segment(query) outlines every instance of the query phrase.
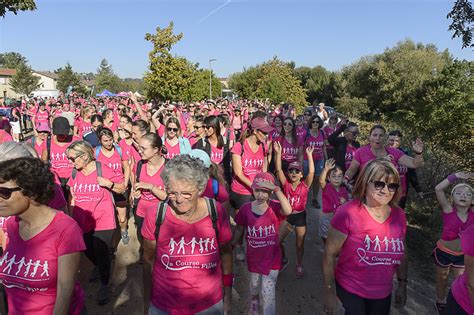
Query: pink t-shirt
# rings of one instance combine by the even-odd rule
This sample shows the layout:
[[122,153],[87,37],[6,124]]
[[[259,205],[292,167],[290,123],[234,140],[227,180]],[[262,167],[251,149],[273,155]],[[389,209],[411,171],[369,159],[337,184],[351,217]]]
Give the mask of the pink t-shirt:
[[379,223],[372,218],[364,205],[357,200],[353,200],[338,208],[331,222],[332,227],[347,236],[340,252],[336,267],[335,276],[336,280],[346,291],[368,299],[382,299],[391,294],[393,277],[403,258],[404,252],[404,242],[406,231],[406,219],[404,211],[398,207],[392,208],[391,213],[385,222]]
[[[73,217],[78,223],[85,234],[92,231],[110,230],[115,229],[116,225],[115,218],[115,208],[112,197],[111,191],[106,188],[100,186],[97,181],[97,172],[96,170],[85,176],[82,172],[77,172],[75,179],[70,177],[68,182],[74,197],[74,204]],[[106,165],[102,163],[102,177],[106,178],[115,183],[123,183],[124,179],[123,175],[119,172],[112,170]]]
[[[461,275],[452,283],[451,287],[451,291],[453,296],[456,301],[467,314],[474,314],[474,307],[472,304],[471,299],[469,294],[468,285],[467,273],[466,272]],[[461,235],[461,247],[465,255],[469,256],[474,257],[474,242],[472,241],[474,238],[474,225],[470,225]]]
[[298,140],[294,143],[290,143],[285,137],[280,137],[274,140],[277,141],[281,144],[282,153],[281,157],[283,161],[285,161],[289,163],[296,161],[298,161],[300,147],[301,147],[300,143]]
[[[62,178],[66,178],[70,177],[73,169],[73,164],[67,159],[66,150],[71,143],[75,141],[80,140],[78,137],[73,137],[71,142],[65,142],[63,146],[58,145],[52,137],[51,141],[50,156],[51,170],[55,172],[58,176]],[[46,150],[46,145],[45,148]]]
[[127,160],[130,159],[131,156],[133,156],[132,150],[134,150],[132,144],[128,145],[125,139],[121,139],[118,144],[120,147],[122,151],[123,155],[127,157],[128,158],[123,160]]
[[[164,221],[161,226],[159,237],[156,248],[156,257],[153,268],[151,302],[157,308],[173,315],[180,315],[195,314],[212,306],[222,300],[222,273],[219,249],[219,245],[228,243],[232,237],[228,215],[222,206],[217,202],[218,222],[217,220],[218,240],[213,228],[211,218],[207,216],[196,223],[190,224],[176,218],[168,205]],[[156,206],[146,214],[141,233],[145,239],[155,241],[156,216],[158,210]]]
[[[324,160],[324,150],[323,152],[325,138],[324,133],[320,130],[318,130],[318,134],[316,138],[310,133],[308,133],[308,134],[305,141],[305,148],[310,147],[314,148],[313,153],[313,160],[315,161]],[[304,154],[304,159],[307,160],[307,156],[308,155]]]
[[66,207],[67,206],[67,202],[64,196],[63,189],[62,191],[61,183],[58,176],[53,171],[54,179],[54,195],[53,197],[48,204],[48,206],[54,209],[62,209]]
[[229,201],[229,195],[227,191],[227,189],[225,185],[220,183],[218,185],[218,189],[217,196],[215,196],[213,186],[213,182],[212,178],[209,178],[208,182],[204,191],[202,195],[200,196],[205,197],[212,199],[214,199],[220,203],[225,203],[223,202]]
[[36,112],[36,113],[34,116],[36,127],[40,125],[40,124],[44,124],[49,125],[49,112],[45,110],[46,111],[41,112],[41,111]]
[[[33,147],[37,153],[40,158],[41,156],[43,151],[46,147],[46,140],[42,141],[40,145],[37,137],[35,140],[35,142]],[[32,144],[33,140],[33,138],[27,141],[29,142],[27,143]]]
[[287,180],[283,186],[283,191],[293,209],[293,213],[297,213],[305,211],[309,191],[309,187],[302,180],[294,190],[293,185]]
[[[257,173],[263,172],[263,170],[265,155],[264,150],[262,145],[259,145],[257,152],[253,152],[249,145],[247,140],[244,140],[243,153],[242,152],[242,145],[239,141],[234,145],[231,151],[232,154],[240,155],[241,157],[242,171],[244,176],[247,177],[252,183]],[[250,195],[253,193],[252,189],[248,187],[237,178],[237,176],[233,175],[233,179],[231,185],[231,190],[239,194],[246,195]],[[267,148],[265,148],[265,152],[267,152]]]
[[279,131],[276,127],[274,130],[269,133],[270,140],[271,138],[272,140],[277,138],[280,137],[281,132],[281,128]]
[[211,162],[218,164],[220,164],[223,160],[224,147],[218,148],[218,147],[211,144]]
[[171,144],[170,145],[166,139],[164,142],[164,144],[167,150],[167,153],[164,157],[169,160],[176,156],[180,154],[180,147],[179,140],[173,147]]
[[322,193],[322,212],[327,213],[335,213],[336,209],[343,204],[349,200],[349,195],[347,190],[345,186],[341,185],[337,191],[331,183],[327,183]]
[[448,213],[442,213],[442,220],[443,224],[442,228],[441,239],[445,241],[452,241],[460,238],[463,231],[467,229],[470,225],[474,224],[474,212],[471,208],[468,212],[468,216],[466,222],[461,221],[457,213],[457,210],[453,205],[452,212]]
[[[327,139],[332,133],[334,133],[336,129],[329,126],[325,126],[323,129],[324,132]],[[331,149],[335,148],[331,145],[329,143],[326,147],[328,148],[326,149]]]
[[[152,209],[156,207],[159,200],[151,191],[142,189],[136,212],[138,216],[144,218],[148,212]],[[147,169],[147,161],[142,166],[140,173],[139,182],[148,183],[152,184],[160,190],[164,190],[164,184],[162,179],[160,175],[163,169],[165,164],[162,165],[158,171],[154,174],[150,176]],[[135,164],[134,169],[134,174],[136,174],[137,164]]]
[[306,128],[303,126],[301,127],[296,127],[296,134],[300,142],[300,143],[304,143],[304,141],[308,132]]
[[[58,211],[52,221],[45,229],[29,240],[23,240],[19,233],[19,219],[15,216],[6,221],[7,232],[9,240],[0,262],[0,278],[7,293],[8,300],[9,314],[28,314],[35,315],[52,314],[56,300],[58,272],[58,257],[86,250],[81,231],[72,218],[63,213]],[[78,281],[75,283],[68,314],[79,315],[84,306],[84,295]]]
[[345,160],[345,168],[346,170],[349,168],[355,153],[357,149],[356,147],[349,144],[348,143],[346,147]]
[[129,156],[133,157],[135,163],[137,163],[140,159],[141,161],[141,156],[139,152],[138,153],[138,149],[135,147],[136,146],[132,144],[130,147],[131,154]]
[[92,129],[92,124],[81,119],[77,119],[79,120],[76,120],[75,125],[77,126],[78,134],[79,137],[82,138],[84,134]]
[[279,202],[270,200],[267,210],[261,215],[258,215],[252,211],[252,203],[247,203],[242,206],[235,217],[235,222],[239,225],[244,226],[247,245],[247,265],[249,272],[257,273],[267,275],[273,270],[281,270],[281,253],[279,241],[279,228],[281,220],[285,218],[281,213],[281,206]]
[[[360,166],[360,170],[362,170],[368,162],[372,161],[372,160],[376,159],[376,157],[372,151],[371,148],[370,144],[368,145],[362,146],[362,147],[356,150],[354,154],[353,159],[359,162]],[[387,154],[391,155],[394,157],[390,160],[394,166],[397,166],[398,162],[398,161],[405,153],[400,150],[393,148],[389,147],[385,147]]]
[[0,130],[0,144],[5,142],[12,141],[13,141],[13,139],[11,135],[7,132],[1,129]]
[[110,168],[123,174],[123,161],[125,161],[129,159],[130,158],[126,155],[126,151],[122,151],[122,155],[121,157],[119,153],[114,147],[114,151],[112,155],[113,156],[108,157],[103,154],[102,150],[99,151],[99,156],[95,159],[97,160],[108,166]]

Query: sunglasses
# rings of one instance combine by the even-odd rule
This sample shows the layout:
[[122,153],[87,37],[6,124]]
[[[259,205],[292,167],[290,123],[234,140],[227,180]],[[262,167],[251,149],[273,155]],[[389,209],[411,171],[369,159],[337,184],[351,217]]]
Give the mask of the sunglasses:
[[5,200],[8,200],[11,196],[13,192],[22,190],[22,188],[18,187],[10,188],[4,187],[0,187],[0,197]]
[[189,108],[195,108],[195,106],[194,105],[190,105],[190,106],[187,107]]
[[177,128],[169,128],[168,126],[167,131],[179,132],[178,131],[180,130]]
[[82,154],[78,155],[74,157],[67,157],[67,159],[73,163],[75,163],[76,160],[84,155],[85,154]]
[[399,184],[395,183],[386,184],[385,182],[381,181],[371,181],[373,184],[375,189],[378,190],[382,190],[387,186],[389,192],[396,192],[397,190],[400,186]]
[[292,128],[293,124],[291,123],[284,123],[284,126],[291,126]]
[[291,174],[297,174],[301,173],[301,170],[295,169],[290,169],[287,171]]
[[199,126],[194,126],[194,128],[195,130],[203,128],[203,126],[201,125]]
[[204,126],[203,124],[203,128],[208,129],[214,128],[211,126]]

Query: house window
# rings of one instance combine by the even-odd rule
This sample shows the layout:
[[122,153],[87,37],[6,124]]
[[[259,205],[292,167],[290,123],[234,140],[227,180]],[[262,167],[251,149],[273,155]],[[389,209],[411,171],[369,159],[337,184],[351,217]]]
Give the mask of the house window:
[[5,84],[3,85],[7,84],[7,78],[1,77],[0,78],[0,84]]

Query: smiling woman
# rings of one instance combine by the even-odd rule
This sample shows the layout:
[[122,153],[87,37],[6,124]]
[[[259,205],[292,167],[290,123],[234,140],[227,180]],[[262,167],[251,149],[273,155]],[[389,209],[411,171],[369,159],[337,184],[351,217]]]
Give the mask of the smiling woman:
[[[8,237],[8,241],[3,253],[1,265],[5,266],[0,274],[0,278],[5,288],[8,299],[8,314],[80,314],[84,307],[84,296],[78,282],[74,280],[79,266],[80,254],[85,248],[80,229],[73,219],[62,212],[54,210],[46,205],[53,198],[54,186],[54,177],[48,166],[39,159],[28,157],[23,157],[0,162],[0,216],[9,218],[4,225]],[[32,273],[20,272],[24,266]]]

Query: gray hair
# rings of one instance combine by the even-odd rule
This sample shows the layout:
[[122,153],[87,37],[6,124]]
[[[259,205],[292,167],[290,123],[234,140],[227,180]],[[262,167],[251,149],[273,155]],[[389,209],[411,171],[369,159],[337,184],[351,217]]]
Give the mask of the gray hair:
[[13,141],[9,141],[1,144],[0,145],[0,162],[23,157],[33,157],[29,150],[26,147],[19,143]]
[[203,191],[205,188],[209,179],[209,170],[205,167],[203,162],[197,158],[193,158],[186,154],[182,154],[174,157],[174,158],[167,162],[161,174],[165,187],[169,187],[170,179],[196,184],[198,191]]

